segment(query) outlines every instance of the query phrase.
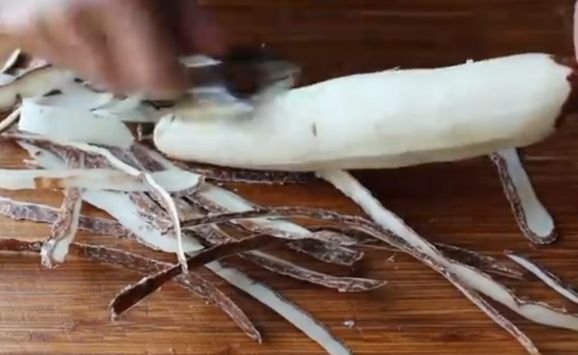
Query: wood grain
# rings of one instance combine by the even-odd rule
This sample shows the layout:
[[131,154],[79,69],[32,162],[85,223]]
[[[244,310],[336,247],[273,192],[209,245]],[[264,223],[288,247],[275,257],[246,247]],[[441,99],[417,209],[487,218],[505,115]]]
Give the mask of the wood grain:
[[[430,67],[519,52],[542,51],[565,55],[572,54],[572,0],[342,0],[324,1],[302,0],[210,0],[202,2],[214,11],[234,42],[264,43],[303,66],[305,83],[351,73],[395,67]],[[283,354],[322,354],[321,349],[273,313],[232,288],[219,283],[248,312],[264,335],[264,344],[255,344],[245,338],[223,314],[173,285],[168,286],[128,314],[122,321],[110,323],[106,308],[112,297],[124,286],[139,279],[136,274],[73,258],[56,270],[43,270],[35,257],[3,255],[0,265],[0,354]],[[537,249],[528,245],[517,229],[491,163],[485,158],[397,170],[356,173],[387,207],[398,213],[430,240],[464,246],[499,256],[505,248],[529,254],[578,285],[578,121],[570,120],[552,139],[524,151],[527,167],[539,195],[556,218],[562,237],[556,245]],[[407,256],[374,251],[357,267],[347,270],[307,262],[322,270],[389,280],[387,288],[365,295],[344,295],[272,275],[246,265],[252,276],[265,281],[315,315],[350,345],[355,354],[484,355],[493,352],[510,355],[524,354],[517,344],[435,273]],[[239,186],[240,192],[257,202],[273,205],[303,205],[359,213],[358,209],[326,184],[311,186]],[[578,354],[578,333],[536,326],[507,312],[547,355]],[[48,227],[0,219],[0,237],[44,238]],[[561,304],[560,299],[536,282],[515,285],[519,292]],[[0,167],[20,166],[23,155],[12,146],[0,146]],[[59,204],[60,194],[29,191],[11,195],[27,200]],[[93,236],[82,235],[82,240],[96,240]]]

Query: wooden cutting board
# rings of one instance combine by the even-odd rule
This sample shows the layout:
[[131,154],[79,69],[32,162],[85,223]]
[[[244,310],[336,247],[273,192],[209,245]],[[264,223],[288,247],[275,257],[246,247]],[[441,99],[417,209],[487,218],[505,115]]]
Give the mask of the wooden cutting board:
[[[527,51],[543,51],[559,54],[571,53],[571,0],[363,0],[336,0],[329,2],[298,0],[214,0],[206,2],[237,42],[263,42],[304,66],[305,83],[347,73],[401,66],[434,66]],[[284,354],[323,354],[319,347],[271,311],[215,279],[245,310],[264,334],[264,344],[256,344],[245,337],[223,313],[173,285],[165,287],[118,322],[108,320],[107,305],[119,290],[140,277],[133,273],[73,258],[56,270],[44,270],[35,256],[0,255],[0,354]],[[571,120],[547,142],[524,151],[527,168],[540,197],[557,221],[562,239],[552,247],[536,248],[529,245],[517,229],[493,167],[487,159],[475,159],[453,164],[441,164],[405,169],[356,174],[384,203],[430,240],[459,245],[500,257],[505,248],[533,256],[578,286],[578,121]],[[389,280],[387,287],[368,294],[341,294],[281,277],[244,265],[252,276],[267,283],[317,317],[348,344],[356,354],[479,355],[495,353],[511,355],[524,354],[520,346],[435,273],[406,255],[373,251],[354,269],[339,269],[301,259],[317,270]],[[352,213],[360,213],[352,204],[327,185],[316,183],[305,186],[236,186],[243,195],[261,204],[321,207]],[[578,354],[578,333],[538,326],[506,312],[537,344],[546,355]],[[45,238],[47,226],[0,219],[0,237]],[[512,284],[520,294],[576,309],[535,281]],[[22,166],[23,154],[8,143],[0,145],[0,167]],[[57,205],[61,198],[59,194],[29,191],[2,195]],[[99,241],[93,236],[81,235],[81,240]]]

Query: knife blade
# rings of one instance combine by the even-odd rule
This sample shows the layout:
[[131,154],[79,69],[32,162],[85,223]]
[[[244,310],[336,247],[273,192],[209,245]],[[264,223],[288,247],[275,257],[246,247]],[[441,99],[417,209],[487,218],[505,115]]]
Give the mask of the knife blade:
[[247,101],[274,87],[292,87],[300,74],[300,67],[261,48],[239,47],[234,49],[221,59],[209,60],[198,62],[187,62],[187,73],[194,89],[213,87],[221,88],[237,99]]

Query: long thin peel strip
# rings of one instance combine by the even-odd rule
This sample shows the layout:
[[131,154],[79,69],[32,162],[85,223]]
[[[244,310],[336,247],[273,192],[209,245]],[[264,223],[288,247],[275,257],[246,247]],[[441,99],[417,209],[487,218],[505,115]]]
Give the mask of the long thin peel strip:
[[494,307],[482,297],[479,293],[472,289],[464,286],[463,282],[457,279],[455,275],[448,273],[445,277],[459,290],[475,305],[487,315],[492,320],[503,329],[507,331],[530,355],[541,355],[541,353],[532,340],[507,318],[503,315]]
[[496,258],[488,256],[463,248],[445,244],[435,243],[435,246],[445,255],[449,258],[483,271],[484,272],[517,280],[527,280],[526,272],[515,264],[511,265],[510,264],[496,259]]
[[[412,250],[409,245],[393,238],[387,237],[388,231],[365,221],[359,218],[340,215],[327,211],[297,208],[274,208],[272,209],[224,215],[221,218],[226,219],[227,217],[238,218],[247,218],[281,216],[305,217],[318,218],[347,224],[354,228],[361,228],[362,231],[368,232],[372,235],[377,237],[384,238],[389,242],[403,250],[408,251],[426,264],[443,275],[467,296],[466,297],[479,307],[502,327],[512,334],[516,336],[518,341],[532,354],[540,354],[530,341],[510,322],[482,299],[479,296],[476,291],[472,289],[456,275],[450,272],[442,265],[434,259],[426,254]],[[521,302],[508,290],[503,287],[503,291],[517,302]],[[557,312],[545,307],[546,311]],[[476,270],[469,268],[467,269],[473,272],[477,272]],[[543,306],[540,305],[534,305],[539,309]],[[524,305],[534,306],[532,303],[528,303]]]
[[[269,234],[272,236],[284,239],[313,239],[330,244],[345,246],[352,246],[358,243],[356,240],[345,235],[329,231],[322,231],[306,234],[302,234],[295,236],[291,233],[279,233],[273,228],[268,227],[264,228],[258,225],[254,226],[248,226],[244,222],[239,222],[239,224],[243,225],[252,232],[263,234]],[[196,218],[182,223],[182,228],[193,229],[212,224],[219,224],[227,222],[235,223],[236,221],[231,215],[223,214],[213,214]],[[257,215],[262,216],[264,215],[263,211],[253,210]],[[243,217],[243,211],[239,214]]]
[[[348,293],[357,292],[368,292],[386,285],[385,281],[363,278],[341,277],[331,275],[315,271],[278,257],[274,256],[262,251],[251,251],[239,254],[239,256],[271,272],[298,280]],[[216,226],[207,226],[197,231],[200,237],[212,245],[222,245],[236,240]]]
[[83,143],[63,142],[59,142],[60,144],[78,149],[90,153],[99,155],[107,159],[112,166],[131,175],[140,179],[145,182],[158,194],[160,198],[165,204],[164,206],[169,214],[172,221],[174,230],[177,240],[177,254],[179,262],[185,273],[187,270],[187,266],[185,253],[183,245],[183,240],[178,213],[177,209],[173,200],[167,192],[148,174],[142,172],[123,162],[106,149]]
[[[211,212],[240,212],[253,210],[254,206],[243,198],[227,190],[205,182],[196,194],[193,200],[199,203],[201,208]],[[260,234],[269,233],[279,238],[300,239],[305,239],[316,235],[302,226],[290,222],[275,220],[260,219],[258,220],[246,221],[241,225],[252,233]],[[157,152],[149,149],[148,154],[151,159],[155,161],[166,170],[182,170],[172,162]],[[331,257],[328,255],[312,254],[321,257]]]
[[[248,337],[258,342],[262,341],[261,335],[247,316],[232,300],[216,287],[196,273],[190,273],[175,278],[177,284],[193,293],[205,301],[218,307],[232,319]],[[171,264],[125,251],[101,246],[77,243],[72,243],[70,247],[71,255],[87,258],[100,263],[122,268],[142,274],[150,274],[168,268]],[[14,239],[0,239],[0,251],[33,253],[39,254],[43,245],[39,242],[30,242]]]
[[[345,246],[354,246],[358,244],[357,240],[338,230],[326,229],[320,229],[313,231],[303,229],[299,226],[292,231],[287,229],[287,222],[271,219],[258,219],[262,221],[268,220],[266,225],[253,221],[228,219],[220,220],[220,215],[226,216],[228,210],[217,205],[211,201],[197,196],[185,196],[184,201],[187,211],[193,207],[206,214],[201,217],[196,212],[192,218],[191,214],[185,211],[179,211],[186,216],[181,219],[190,223],[185,229],[196,230],[212,223],[220,223],[230,229],[241,232],[248,231],[254,234],[268,234],[274,237],[288,240],[287,246],[292,249],[324,262],[348,266],[352,265],[363,257],[363,252],[349,249]],[[282,229],[273,228],[270,226],[271,222],[279,222]],[[253,210],[258,206],[252,205]],[[306,235],[304,231],[310,232]]]
[[333,181],[349,195],[354,194],[355,200],[361,200],[365,209],[372,213],[380,223],[372,223],[359,217],[347,216],[330,211],[324,210],[301,208],[271,208],[238,213],[231,213],[220,217],[234,219],[272,217],[297,217],[318,219],[340,223],[369,234],[413,256],[437,270],[448,270],[441,273],[447,276],[448,272],[453,275],[465,285],[501,303],[527,318],[541,324],[574,330],[578,330],[578,317],[542,304],[521,300],[504,286],[495,281],[487,275],[469,266],[449,260],[431,244],[417,234],[400,219],[380,205],[378,201],[373,198],[369,199],[367,190],[360,190],[356,180],[351,181],[352,177],[340,175],[336,176],[322,174]]
[[318,343],[329,355],[352,355],[352,352],[323,325],[316,321],[312,316],[295,304],[286,299],[266,285],[250,278],[245,274],[234,268],[226,266],[220,262],[215,262],[205,265],[213,272],[237,288],[248,294],[277,313],[301,331],[311,339]]
[[[492,257],[466,248],[440,243],[431,243],[444,255],[448,258],[480,270],[486,273],[514,280],[526,280],[528,275],[523,268],[512,262],[505,262]],[[363,249],[397,252],[399,250],[377,239],[355,230],[341,226],[333,226],[329,227],[319,226],[311,229],[314,230],[322,230],[327,229],[340,231],[345,234],[351,236],[359,241],[358,248]]]
[[[139,302],[157,290],[163,285],[174,278],[180,275],[183,271],[179,265],[176,265],[153,275],[145,277],[135,284],[127,287],[118,294],[110,305],[111,314],[113,319],[117,318],[125,312],[132,308]],[[237,241],[213,247],[200,252],[193,256],[187,258],[187,270],[193,270],[211,262],[217,260],[248,251],[264,247],[273,243],[273,239],[267,235],[250,237]]]
[[176,166],[186,171],[190,171],[204,176],[209,180],[221,183],[237,183],[254,184],[275,185],[298,184],[303,184],[311,182],[316,179],[312,174],[296,173],[269,172],[248,170],[232,169],[222,167],[194,164],[193,163],[170,160]]
[[53,268],[57,264],[63,263],[69,251],[69,247],[76,235],[79,226],[80,214],[82,203],[82,194],[79,189],[73,188],[65,191],[64,200],[60,211],[56,220],[53,224],[50,238],[43,244],[41,253],[42,263],[46,268]]
[[[308,314],[295,305],[289,302],[281,297],[267,286],[249,278],[245,274],[238,270],[230,267],[224,267],[220,262],[215,262],[205,265],[205,266],[236,287],[244,291],[282,316],[312,339],[318,343],[332,355],[350,354],[350,350],[338,340],[323,326],[318,323]],[[157,152],[149,150],[148,155],[158,163],[163,168],[169,170],[180,169]],[[227,203],[236,202],[236,206],[242,207],[247,205],[243,199],[237,196]],[[211,205],[221,212],[224,208],[222,205],[218,205],[215,200]],[[217,188],[207,183],[203,185],[212,188]],[[298,230],[303,230],[304,228],[297,226]]]
[[[174,280],[182,287],[191,291],[209,303],[217,306],[231,318],[240,328],[246,334],[252,339],[258,342],[262,342],[262,337],[251,321],[243,311],[227,296],[220,290],[198,274],[192,272],[185,275],[179,275]],[[75,254],[93,259],[98,261],[121,266],[138,272],[142,274],[151,274],[168,268],[172,266],[170,263],[162,262],[135,254],[109,248],[98,246],[92,246],[84,244],[73,244],[73,249],[77,249]]]
[[[363,258],[365,254],[361,251],[348,248],[341,245],[326,243],[323,238],[317,238],[315,232],[331,231],[331,229],[320,228],[315,230],[313,234],[309,234],[310,239],[303,239],[290,241],[285,245],[290,249],[318,260],[326,263],[344,266],[351,266]],[[193,206],[204,213],[226,213],[227,210],[218,206],[211,202],[208,202],[202,199],[183,198],[183,202],[187,207],[183,207],[189,212]],[[265,229],[260,228],[254,224],[243,223],[242,225],[236,225],[232,223],[225,223],[226,228],[239,229],[242,231],[248,230],[254,233],[263,233]],[[180,212],[185,214],[182,220],[193,219],[185,210]],[[274,235],[280,236],[278,232],[273,231]],[[345,237],[348,233],[340,233]],[[195,209],[194,216],[198,215]]]
[[[88,203],[106,212],[112,216],[132,233],[136,236],[138,241],[142,244],[154,250],[158,250],[166,252],[173,253],[178,251],[177,241],[175,235],[165,233],[159,226],[157,219],[156,223],[146,217],[151,214],[150,209],[140,205],[131,198],[133,194],[129,194],[111,191],[93,190],[86,190],[83,195],[83,199]],[[47,169],[61,169],[66,166],[62,158],[47,150],[28,143],[19,142],[19,145],[24,148],[40,167]],[[196,252],[203,247],[193,239],[189,238],[184,238],[184,250],[187,252]],[[88,164],[86,158],[84,164]]]
[[[235,321],[250,338],[260,342],[261,336],[241,310],[226,296],[219,290],[195,274],[190,273],[176,278],[177,282],[196,293],[203,291],[200,295],[208,301],[217,305]],[[172,265],[126,252],[103,247],[87,246],[80,248],[78,244],[73,244],[72,249],[77,251],[75,255],[82,251],[84,256],[91,257],[96,260],[102,262],[106,261],[114,265],[121,265],[144,274],[151,274],[167,268]],[[58,210],[49,206],[12,200],[8,198],[0,198],[0,214],[13,219],[45,223],[53,223],[58,217]],[[122,225],[115,221],[103,218],[81,216],[79,228],[98,235],[108,235],[116,237],[128,237],[130,233]],[[14,246],[10,247],[10,241],[1,241],[7,250],[18,249]],[[17,250],[24,251],[35,248],[22,247]],[[13,241],[22,244],[27,242]],[[40,252],[40,245],[37,250]]]
[[364,257],[364,252],[337,245],[328,244],[315,240],[298,240],[287,243],[288,248],[323,262],[344,266],[352,266]]
[[[505,262],[490,256],[481,254],[478,252],[461,247],[439,243],[432,243],[447,258],[472,267],[486,273],[514,280],[527,280],[528,273],[516,264],[512,262]],[[325,229],[331,229],[340,231],[357,239],[359,243],[356,247],[363,249],[393,252],[398,252],[398,249],[373,237],[369,237],[365,234],[347,227],[337,226],[319,227],[312,228],[312,230]]]
[[[54,142],[42,137],[18,133],[3,134],[1,138],[14,141],[28,151],[33,158],[45,150],[66,161],[71,154],[80,156],[84,160],[86,169],[82,170],[51,167],[47,170],[39,171],[2,170],[0,183],[3,188],[51,188],[74,187],[120,191],[140,191],[157,192],[144,180],[139,168],[132,165],[139,165],[131,152],[112,147],[107,149],[85,144]],[[176,194],[190,194],[196,191],[204,180],[203,176],[181,170],[165,170],[150,172],[152,179],[166,191]],[[35,147],[36,151],[32,152],[30,147]],[[22,179],[26,181],[17,182]]]
[[[151,234],[168,232],[169,236],[177,239],[171,231],[171,220],[168,214],[157,202],[160,198],[154,199],[148,194],[140,192],[133,192],[126,194],[112,194],[108,191],[89,189],[85,195],[90,195],[90,198],[98,199],[90,203],[104,210],[129,227],[131,231],[142,230],[146,231],[150,228],[137,227],[136,224],[142,224],[149,225],[155,229]],[[61,164],[58,158],[67,161],[69,154],[78,154],[83,156],[86,167],[92,170],[97,169],[114,169],[113,165],[103,156],[86,152],[72,147],[62,145],[36,138],[24,137],[20,134],[12,137],[33,157],[37,165],[50,170],[59,169]],[[130,153],[111,148],[110,153],[124,164],[135,165],[135,169],[141,168]],[[194,175],[186,178],[186,189],[199,183],[203,180]],[[126,174],[143,186],[144,184],[149,191],[151,187],[141,178]],[[162,172],[154,172],[156,182],[165,180],[157,178],[156,174],[172,173],[184,173],[179,171],[166,171]],[[151,236],[142,239],[149,246],[154,246],[155,242]],[[135,217],[139,217],[141,222],[134,218],[128,219],[131,215]],[[144,237],[146,233],[137,233],[137,235]],[[159,250],[168,251],[163,246]],[[120,207],[129,204],[124,209]],[[156,238],[160,240],[166,238]]]
[[555,223],[552,217],[537,197],[530,180],[524,168],[518,153],[516,149],[510,149],[493,154],[490,157],[497,169],[499,177],[503,187],[504,192],[509,202],[517,223],[524,236],[533,243],[540,245],[545,245],[550,244],[556,241],[558,236],[556,229]]
[[[457,247],[443,244],[435,244],[439,249],[450,258],[491,273],[518,280],[526,279],[522,272],[491,257],[481,255],[472,251]],[[363,257],[363,252],[326,244],[313,240],[303,240],[287,243],[295,250],[310,255],[324,262],[333,263],[346,266],[351,266]],[[58,211],[52,207],[40,204],[18,201],[7,198],[0,197],[0,214],[11,219],[45,223],[52,223],[56,220]],[[81,216],[78,229],[98,235],[107,235],[120,238],[128,238],[135,239],[136,237],[121,224],[114,220],[105,218]],[[324,277],[334,278],[334,276],[324,274]],[[336,282],[340,282],[340,278],[336,278]]]
[[[250,280],[247,276],[234,268],[224,267],[219,263],[210,263],[205,266],[238,288],[246,292],[281,315],[314,340],[330,351],[339,349],[329,354],[349,354],[342,350],[347,348],[333,337],[323,326],[319,324],[309,315],[295,305],[286,300],[266,286],[254,280]],[[56,216],[55,209],[45,206],[3,199],[0,204],[0,213],[14,218],[44,222],[51,222]],[[114,264],[122,263],[130,265],[133,270],[137,265],[139,273],[150,274],[169,268],[170,264],[157,262],[155,268],[151,268],[145,259],[135,256],[125,252],[115,252],[113,257],[102,258],[101,254],[111,254],[108,248],[94,247],[82,253],[101,261],[105,259]],[[223,310],[229,314],[241,328],[247,328],[247,324],[251,324],[248,330],[244,329],[252,338],[261,340],[259,334],[249,321],[240,321],[238,315],[234,316],[230,313],[239,313],[228,308]],[[100,228],[92,229],[88,226],[88,231],[104,231]],[[29,247],[21,247],[18,251],[27,251]],[[89,226],[95,223],[88,220],[86,224]],[[189,273],[186,277],[193,277],[195,273]],[[213,301],[219,305],[225,301]],[[178,276],[175,280],[179,281],[182,276]],[[0,241],[0,250],[3,245]],[[9,249],[14,250],[15,246]],[[76,244],[73,244],[73,250]]]
[[[18,201],[3,197],[0,197],[0,215],[16,220],[43,223],[54,223],[58,218],[59,214],[59,210],[50,206],[34,203]],[[104,235],[119,238],[123,238],[136,239],[136,237],[121,224],[112,219],[80,215],[78,229],[87,232],[97,235]]]
[[183,240],[178,211],[172,198],[150,175],[151,174],[141,172],[129,165],[122,162],[107,150],[99,147],[92,146],[88,144],[74,143],[65,144],[90,153],[98,154],[104,157],[114,166],[120,170],[124,171],[136,177],[142,177],[144,181],[148,183],[151,188],[158,194],[160,198],[165,204],[165,208],[169,214],[172,221],[174,230],[177,240],[177,255],[179,262],[185,273],[186,273],[188,268],[183,244]]
[[[175,229],[175,233],[182,233],[179,225],[175,225],[175,221],[179,214],[177,206],[178,197],[195,193],[200,187],[204,181],[203,176],[180,170],[161,170],[157,169],[153,171],[149,171],[150,159],[143,161],[142,153],[137,147],[133,147],[138,149],[124,150],[113,148],[109,149],[110,153],[125,164],[129,165],[143,173],[144,180],[148,186],[156,186],[156,190],[151,193],[132,193],[129,197],[139,206],[143,206],[147,212],[153,212],[150,217],[150,222],[158,224],[160,228],[166,231],[172,228]],[[194,182],[194,184],[190,184],[177,191],[168,189],[164,186],[167,181],[158,178],[160,174],[176,175],[174,179],[173,183]],[[172,204],[168,204],[167,201],[172,201]]]
[[[144,169],[135,158],[133,154],[127,150],[122,150],[114,147],[104,148],[84,143],[70,142],[60,142],[48,140],[42,137],[19,133],[11,133],[3,136],[4,139],[14,140],[35,156],[38,152],[47,151],[65,160],[67,155],[71,153],[84,155],[85,165],[92,170],[97,169],[106,169],[111,168],[127,174],[141,183],[146,183],[151,191],[156,193],[158,188],[166,188],[163,186],[151,186],[145,178],[148,174],[138,169]],[[183,187],[179,189],[169,188],[170,191],[181,190],[190,191],[197,188],[203,180],[199,175],[183,171],[174,170],[172,171],[161,171],[152,173],[153,180],[157,183],[166,184],[169,186],[177,180],[187,180]],[[31,146],[36,147],[36,152],[31,152],[29,148]],[[163,200],[163,196],[157,196],[157,200]]]
[[[325,287],[339,290],[341,292],[366,292],[380,287],[386,284],[386,282],[377,280],[358,278],[340,277],[314,271],[296,264],[261,251],[253,251],[239,254],[239,256],[265,269],[278,274]],[[197,236],[212,246],[226,244],[236,240],[216,225],[200,226],[195,231]],[[180,211],[191,219],[196,220],[202,215],[202,211],[189,204],[185,200],[181,200],[183,205]],[[331,244],[322,244],[317,242],[322,245],[333,245]]]
[[361,278],[343,277],[337,277],[330,275],[313,271],[290,262],[258,251],[243,254],[242,257],[272,272],[287,276],[314,284],[334,289],[344,293],[366,292],[371,291],[383,286],[388,282],[378,280]]
[[[83,190],[76,188],[69,188],[64,191],[64,199],[58,214],[57,218],[52,225],[50,238],[44,242],[41,251],[41,260],[43,265],[48,268],[53,268],[56,264],[63,263],[69,251],[70,245],[76,236],[78,230],[82,203],[82,194]],[[67,154],[67,161],[66,163],[68,168],[81,168],[85,165],[82,157],[75,153]]]
[[505,255],[542,281],[549,287],[565,298],[577,304],[578,304],[578,290],[555,274],[539,263],[529,258],[515,253],[511,251],[506,251]]
[[[225,189],[213,185],[205,184],[199,191],[195,198],[200,204],[205,206],[210,210],[217,210],[235,212],[244,212],[253,210],[254,206],[235,194]],[[264,218],[245,220],[237,223],[253,233],[272,233],[276,238],[293,239],[305,239],[313,235],[310,231],[298,225],[288,222],[280,220],[272,220]]]
[[204,176],[208,180],[220,183],[268,184],[278,185],[293,184],[302,184],[311,182],[317,180],[313,174],[305,173],[294,173],[274,172],[233,169],[224,167],[194,164],[170,159],[157,151],[153,151],[148,147],[138,143],[133,145],[132,150],[138,156],[140,161],[145,164],[150,171],[158,171],[166,169],[181,170]]
[[[340,171],[319,172],[319,176],[325,179],[357,203],[369,215],[379,224],[403,240],[411,248],[404,248],[412,255],[416,255],[416,252],[422,253],[432,260],[437,269],[446,270],[444,276],[450,275],[457,278],[458,283],[464,285],[491,298],[530,320],[541,324],[578,331],[578,317],[568,314],[562,310],[556,310],[546,305],[521,300],[505,287],[481,272],[470,267],[447,259],[433,246],[415,232],[398,217],[383,207],[359,182],[346,172]],[[470,300],[472,296],[462,290],[462,291]],[[432,263],[428,262],[428,266],[432,267]]]

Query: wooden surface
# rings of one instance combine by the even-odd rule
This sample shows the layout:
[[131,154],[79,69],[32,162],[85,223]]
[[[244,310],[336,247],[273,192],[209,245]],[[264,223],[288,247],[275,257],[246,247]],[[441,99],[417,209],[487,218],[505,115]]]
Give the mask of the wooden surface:
[[[263,42],[303,65],[306,75],[304,83],[343,74],[394,67],[451,65],[468,60],[528,51],[545,51],[558,54],[571,54],[571,0],[355,0],[312,1],[296,0],[207,0],[236,42]],[[222,286],[246,309],[264,335],[264,344],[252,344],[221,312],[170,284],[117,323],[110,323],[106,309],[110,300],[123,286],[138,279],[136,274],[72,258],[63,267],[53,271],[42,270],[36,257],[2,255],[0,266],[0,354],[322,354],[321,349],[272,312],[230,287]],[[555,136],[538,146],[525,150],[527,166],[539,195],[556,218],[562,237],[555,246],[537,249],[530,246],[518,232],[495,173],[487,159],[390,171],[357,173],[387,206],[431,240],[454,244],[498,255],[506,248],[530,254],[578,285],[578,121],[570,120]],[[387,279],[388,287],[366,295],[344,295],[248,268],[251,275],[272,285],[325,323],[358,354],[483,355],[493,352],[506,355],[524,354],[517,344],[435,273],[409,257],[376,251],[354,269],[346,270],[308,263],[321,270]],[[359,212],[344,198],[323,183],[316,186],[240,187],[242,194],[258,202],[276,205],[296,204]],[[547,355],[578,354],[578,333],[537,326],[508,313]],[[24,236],[37,239],[47,236],[48,227],[0,219],[1,237]],[[535,296],[561,304],[559,298],[535,282],[514,285],[521,294]],[[1,145],[0,166],[18,166],[22,156],[11,146]],[[25,191],[15,197],[58,204],[60,195]],[[82,240],[95,239],[83,234]],[[344,325],[353,320],[354,327]]]

